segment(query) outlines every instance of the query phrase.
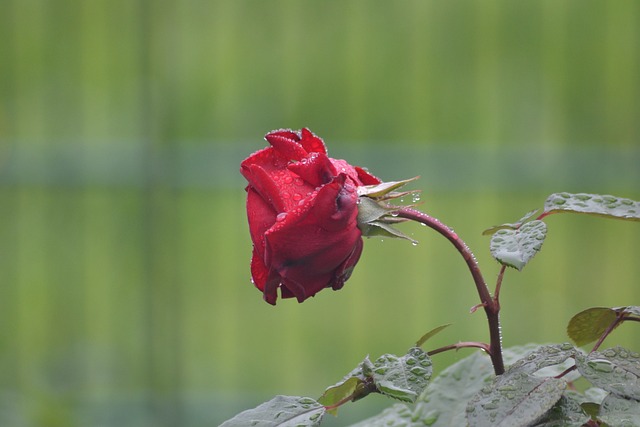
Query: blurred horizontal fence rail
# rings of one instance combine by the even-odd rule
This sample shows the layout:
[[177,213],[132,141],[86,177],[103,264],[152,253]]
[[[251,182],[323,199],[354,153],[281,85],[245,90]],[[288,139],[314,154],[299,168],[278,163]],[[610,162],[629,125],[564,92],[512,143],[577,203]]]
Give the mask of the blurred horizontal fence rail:
[[[468,192],[479,191],[578,191],[586,192],[636,190],[640,179],[640,146],[574,146],[544,145],[536,146],[508,145],[490,148],[474,144],[453,145],[437,144],[426,145],[394,143],[355,144],[338,140],[334,147],[330,145],[330,155],[345,159],[351,163],[364,166],[384,180],[397,180],[420,174],[422,185],[427,192],[456,191]],[[115,144],[92,146],[69,144],[38,146],[7,144],[0,151],[0,186],[85,187],[138,188],[157,185],[169,188],[215,190],[233,189],[245,185],[239,171],[239,163],[247,156],[264,145],[257,137],[255,143],[230,144],[226,143],[173,144],[168,148],[149,149],[132,144]]]

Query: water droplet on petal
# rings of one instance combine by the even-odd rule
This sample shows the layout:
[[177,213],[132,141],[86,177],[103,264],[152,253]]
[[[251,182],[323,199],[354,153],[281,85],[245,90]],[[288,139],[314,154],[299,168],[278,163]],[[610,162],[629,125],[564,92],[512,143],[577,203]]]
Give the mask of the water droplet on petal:
[[276,220],[277,222],[281,222],[285,220],[287,216],[287,214],[288,213],[285,212],[281,213],[276,216]]

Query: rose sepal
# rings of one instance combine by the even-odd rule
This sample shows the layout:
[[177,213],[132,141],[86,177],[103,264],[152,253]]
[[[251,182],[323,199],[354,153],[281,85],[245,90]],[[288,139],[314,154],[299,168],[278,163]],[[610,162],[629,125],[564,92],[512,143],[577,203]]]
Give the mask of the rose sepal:
[[381,182],[380,184],[361,186],[358,187],[358,196],[365,196],[374,199],[378,199],[387,200],[393,198],[402,197],[407,194],[415,193],[418,191],[412,191],[401,193],[392,192],[394,190],[399,188],[410,182],[418,179],[420,177],[417,176],[412,178],[400,181]]
[[416,241],[393,227],[391,225],[406,221],[405,219],[397,217],[398,206],[387,203],[386,201],[391,199],[404,197],[404,196],[417,193],[419,191],[407,191],[401,192],[393,191],[418,178],[418,176],[407,180],[385,182],[374,185],[363,186],[358,188],[358,226],[362,233],[362,235],[367,237],[376,236],[407,239],[416,245]]

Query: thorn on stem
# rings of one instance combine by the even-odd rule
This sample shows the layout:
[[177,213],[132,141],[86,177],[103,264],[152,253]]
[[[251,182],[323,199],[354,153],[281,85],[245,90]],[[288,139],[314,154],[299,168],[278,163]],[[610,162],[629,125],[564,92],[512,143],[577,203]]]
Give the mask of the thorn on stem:
[[474,306],[470,308],[470,313],[475,313],[478,309],[482,307],[486,307],[486,303],[479,303],[481,304],[474,305]]

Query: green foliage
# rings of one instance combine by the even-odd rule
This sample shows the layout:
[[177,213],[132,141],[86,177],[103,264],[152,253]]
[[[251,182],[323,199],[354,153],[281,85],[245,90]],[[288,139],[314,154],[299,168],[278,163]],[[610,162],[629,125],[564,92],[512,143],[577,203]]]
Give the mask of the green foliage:
[[526,426],[541,419],[556,403],[561,397],[566,385],[565,380],[556,378],[540,378],[521,371],[513,371],[497,377],[491,386],[482,389],[469,403],[467,407],[468,419],[470,426],[515,426],[519,425]]
[[424,334],[416,343],[415,347],[421,347],[424,343],[447,327],[451,326],[451,324],[444,324],[433,329]]
[[388,354],[380,357],[374,362],[370,371],[365,371],[365,375],[371,375],[378,392],[396,399],[408,402],[414,402],[420,393],[425,389],[432,374],[432,362],[428,355],[420,348],[414,347],[405,355],[401,357]]
[[220,427],[244,427],[248,426],[265,427],[284,427],[307,426],[311,427],[319,425],[325,412],[325,408],[315,400],[307,397],[285,396],[277,396],[271,400],[260,405],[256,408],[244,411],[231,419],[223,423]]
[[632,427],[636,427],[640,426],[640,402],[633,400],[622,398],[614,394],[609,394],[603,401],[600,407],[598,418],[609,426]]
[[482,235],[490,235],[500,230],[505,229],[510,229],[515,230],[522,226],[525,222],[531,218],[540,210],[534,209],[523,216],[521,219],[514,223],[507,223],[491,227],[483,231]]
[[[303,419],[310,411],[317,417],[308,421],[312,426],[327,410],[332,411],[346,401],[354,401],[374,392],[405,402],[394,405],[354,426],[403,426],[407,427],[465,425],[472,427],[498,426],[525,427],[583,426],[588,423],[595,425],[640,426],[640,353],[618,346],[601,351],[596,351],[613,329],[626,321],[640,321],[640,305],[613,308],[595,307],[584,310],[572,317],[567,327],[568,336],[579,346],[597,340],[593,350],[588,354],[570,344],[531,345],[502,350],[501,355],[508,365],[506,370],[498,370],[494,364],[493,341],[491,345],[475,342],[464,342],[435,350],[433,354],[452,348],[479,347],[490,353],[491,359],[481,352],[476,352],[446,369],[430,383],[432,368],[430,356],[420,348],[426,341],[449,325],[442,325],[424,334],[404,357],[386,354],[371,362],[368,356],[339,383],[327,389],[318,402],[309,399],[304,407],[285,401],[280,402],[287,411],[271,402],[239,415],[242,421],[272,422],[285,414],[285,419]],[[484,234],[493,234],[490,245],[491,253],[501,264],[521,270],[539,251],[546,236],[547,226],[542,220],[546,215],[559,212],[574,212],[616,218],[637,220],[637,202],[614,197],[582,194],[557,193],[550,196],[541,215],[534,220],[537,211],[530,211],[518,221],[490,228]],[[576,390],[572,382],[581,378],[593,386],[582,393]],[[488,303],[489,310],[499,310],[499,301],[495,295]],[[370,209],[374,217],[387,213]]]
[[579,346],[595,341],[605,333],[609,333],[623,322],[629,320],[640,320],[640,307],[636,306],[627,306],[614,308],[596,307],[587,309],[573,316],[568,324],[567,331],[568,336]]
[[640,202],[635,201],[625,198],[607,195],[588,194],[582,193],[575,194],[567,193],[554,193],[547,198],[544,205],[544,214],[559,213],[566,213],[570,212],[601,216],[620,219],[636,221],[640,221]]
[[617,315],[613,309],[601,307],[594,307],[585,310],[573,316],[570,321],[567,327],[567,335],[579,346],[585,345],[598,339],[617,319]]
[[576,358],[576,365],[580,373],[594,385],[619,396],[623,398],[632,399],[640,401],[640,354],[621,347],[614,347],[601,352],[593,352],[586,356],[578,355]]
[[494,233],[491,240],[490,249],[492,256],[502,264],[521,270],[540,250],[546,236],[547,227],[545,223],[539,220],[534,220],[521,226],[516,229],[510,229],[506,228],[500,229]]

